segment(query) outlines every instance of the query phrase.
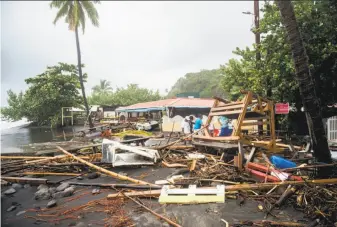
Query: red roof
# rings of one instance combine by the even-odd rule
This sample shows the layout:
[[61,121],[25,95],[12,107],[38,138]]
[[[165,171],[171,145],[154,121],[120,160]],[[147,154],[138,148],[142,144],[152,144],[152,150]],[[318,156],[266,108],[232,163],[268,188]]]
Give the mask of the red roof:
[[154,108],[172,107],[181,108],[210,108],[213,106],[214,100],[212,99],[192,98],[176,98],[172,99],[167,99],[161,100],[142,103],[138,103],[133,105],[118,108],[117,110],[121,111],[126,110]]

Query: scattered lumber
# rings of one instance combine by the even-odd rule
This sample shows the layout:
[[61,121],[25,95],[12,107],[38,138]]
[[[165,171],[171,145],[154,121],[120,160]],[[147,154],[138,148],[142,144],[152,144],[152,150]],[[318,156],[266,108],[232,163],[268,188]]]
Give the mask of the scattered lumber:
[[187,168],[187,165],[176,163],[174,163],[170,164],[164,161],[162,161],[162,163],[165,167],[172,168]]
[[[270,189],[278,185],[297,185],[312,184],[316,185],[325,184],[337,184],[337,178],[333,178],[329,179],[320,179],[316,180],[298,181],[286,181],[282,182],[266,183],[248,184],[244,184],[230,185],[225,187],[226,192],[227,191],[250,190],[259,190]],[[141,191],[126,193],[125,194],[132,197],[157,197],[161,194],[161,190],[151,190],[149,191]],[[116,194],[109,194],[107,198],[110,199],[121,197],[124,196],[118,193]]]
[[68,152],[62,148],[58,146],[56,147],[65,154],[75,159],[80,162],[85,164],[92,168],[96,169],[101,172],[113,177],[121,180],[125,180],[130,181],[137,184],[152,185],[156,186],[156,185],[143,181],[135,179],[125,176],[121,175],[111,171],[105,169],[93,164],[82,159]]

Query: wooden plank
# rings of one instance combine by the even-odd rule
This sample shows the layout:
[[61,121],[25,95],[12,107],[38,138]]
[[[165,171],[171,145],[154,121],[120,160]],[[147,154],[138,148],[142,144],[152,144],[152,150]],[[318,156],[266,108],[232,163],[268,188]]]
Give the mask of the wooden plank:
[[[271,142],[269,141],[253,141],[252,144],[260,144],[267,145]],[[276,143],[276,146],[286,148],[288,148],[289,145],[280,143]],[[302,147],[298,146],[292,146],[296,149],[302,149]]]
[[[274,187],[274,186],[281,185],[294,185],[313,184],[317,185],[332,184],[337,184],[337,178],[333,178],[329,179],[319,179],[315,180],[297,181],[287,181],[281,182],[267,183],[245,184],[229,185],[225,187],[226,192],[230,191],[247,190],[251,190],[270,189]],[[161,191],[162,190],[150,190],[146,191],[141,191],[124,193],[129,196],[134,197],[136,196],[141,197],[156,197],[160,195]],[[110,194],[106,197],[109,199],[123,197],[124,195],[120,193],[116,193],[114,194]]]
[[[148,191],[144,191],[128,192],[123,193],[131,197],[158,197],[160,195],[161,191],[162,190],[149,190]],[[109,194],[107,197],[107,199],[111,199],[121,197],[123,197],[124,196],[120,193],[116,193],[114,194]]]
[[266,125],[270,123],[266,122],[244,122],[243,121],[242,126],[247,126],[262,125]]
[[230,106],[222,107],[216,107],[211,109],[212,112],[215,111],[227,110],[234,109],[240,109],[244,107],[244,104],[239,104]]
[[248,121],[253,120],[269,120],[269,117],[268,116],[254,117],[248,117],[246,116],[244,120],[245,121],[246,121],[250,120]]
[[232,141],[239,140],[240,138],[239,136],[235,136],[219,137],[210,137],[198,135],[195,135],[193,138],[201,139],[206,140],[221,141]]
[[211,195],[206,196],[202,195],[204,196],[160,196],[159,199],[159,203],[162,204],[193,204],[212,203],[224,203],[225,201],[225,196]]
[[232,114],[238,114],[242,113],[242,110],[237,110],[235,111],[228,111],[216,112],[212,112],[208,115],[213,116],[224,116]]
[[252,148],[246,162],[246,165],[252,160],[255,154],[256,148],[257,147],[252,147]]
[[234,102],[223,104],[219,104],[218,107],[225,107],[239,104],[243,104],[243,102],[241,101],[237,101],[239,102]]

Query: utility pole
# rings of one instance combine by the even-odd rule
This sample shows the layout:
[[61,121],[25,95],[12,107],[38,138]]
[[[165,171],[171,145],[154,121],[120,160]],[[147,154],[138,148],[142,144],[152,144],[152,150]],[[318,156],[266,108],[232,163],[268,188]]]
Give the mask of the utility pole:
[[[258,31],[259,27],[259,0],[254,0],[254,18],[255,30],[254,34],[255,34],[256,54],[256,68],[259,69],[261,65],[260,64],[261,58],[261,54],[259,49],[260,43],[260,32]],[[259,120],[258,131],[259,135],[263,135],[263,120]]]

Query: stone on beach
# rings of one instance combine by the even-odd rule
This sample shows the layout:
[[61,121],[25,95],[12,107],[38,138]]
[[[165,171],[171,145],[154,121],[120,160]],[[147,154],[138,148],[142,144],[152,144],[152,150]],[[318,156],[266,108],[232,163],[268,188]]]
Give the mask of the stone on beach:
[[65,189],[69,187],[69,184],[67,183],[63,183],[57,187],[56,190],[58,192],[64,191]]
[[8,212],[10,212],[16,209],[16,206],[12,206],[8,208],[7,211]]
[[47,208],[49,208],[53,207],[57,205],[57,201],[54,199],[50,201],[49,201],[47,205]]
[[12,188],[17,189],[21,189],[22,187],[22,185],[17,183],[13,183],[12,186]]
[[48,186],[47,188],[43,187],[35,193],[35,200],[47,200],[51,197],[51,193],[49,191]]
[[6,195],[10,195],[15,193],[17,191],[13,188],[10,188],[3,193]]
[[87,176],[88,179],[95,179],[99,177],[101,175],[99,173],[95,172],[91,173],[90,172]]

